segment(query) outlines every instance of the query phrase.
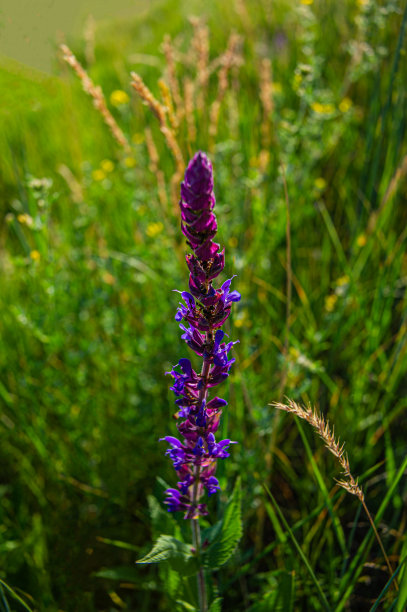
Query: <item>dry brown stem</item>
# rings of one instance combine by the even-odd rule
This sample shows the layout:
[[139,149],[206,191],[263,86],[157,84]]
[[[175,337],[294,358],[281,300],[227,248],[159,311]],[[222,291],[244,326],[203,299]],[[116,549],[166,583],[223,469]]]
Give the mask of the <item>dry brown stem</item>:
[[195,121],[194,114],[195,116],[194,99],[194,90],[195,84],[191,80],[186,77],[184,81],[184,92],[185,110],[185,114],[187,125],[188,141],[193,144],[196,140],[196,130]]
[[165,184],[165,180],[164,173],[160,170],[159,165],[159,156],[153,138],[150,128],[145,128],[145,139],[150,162],[149,170],[156,176],[158,189],[158,194],[159,200],[165,211],[167,205],[167,196]]
[[262,147],[267,150],[270,146],[271,132],[271,117],[273,110],[272,83],[272,68],[270,59],[266,58],[262,60],[260,67],[260,98],[263,108],[263,115],[261,127],[262,143]]
[[178,120],[175,114],[173,102],[170,90],[166,82],[161,78],[158,83],[163,101],[165,106],[172,129],[176,132],[179,126]]
[[158,119],[160,125],[160,129],[166,140],[167,145],[175,160],[177,169],[177,175],[182,175],[185,166],[183,156],[180,148],[172,129],[168,127],[166,119],[166,108],[157,100],[138,74],[132,71],[131,75],[132,79],[131,84],[146,105],[148,105]]
[[194,86],[195,91],[197,92],[196,99],[196,107],[199,112],[203,112],[209,77],[209,30],[201,18],[191,17],[190,21],[194,29],[194,35],[192,41],[192,47],[196,56],[196,76]]
[[82,82],[82,87],[87,94],[92,97],[94,106],[101,115],[104,121],[109,128],[113,136],[120,146],[124,149],[127,154],[131,154],[131,148],[129,143],[107,107],[104,95],[101,88],[95,85],[84,68],[83,68],[67,45],[64,44],[60,46],[63,54],[63,58],[73,69]]
[[162,48],[166,59],[167,68],[169,84],[175,107],[175,112],[179,123],[183,116],[184,111],[178,82],[176,75],[175,61],[174,56],[174,50],[170,36],[165,35]]
[[218,89],[217,96],[210,108],[210,117],[209,132],[211,147],[212,148],[214,144],[218,129],[219,114],[222,101],[226,93],[228,86],[228,75],[230,70],[233,65],[239,65],[241,57],[238,53],[238,47],[240,43],[240,38],[236,33],[232,33],[230,36],[227,48],[224,54],[219,59],[220,63],[220,67],[218,75]]

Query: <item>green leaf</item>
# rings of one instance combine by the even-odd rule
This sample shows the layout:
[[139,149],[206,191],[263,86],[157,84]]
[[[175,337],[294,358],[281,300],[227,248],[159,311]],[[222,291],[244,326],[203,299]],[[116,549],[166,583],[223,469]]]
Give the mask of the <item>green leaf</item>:
[[27,605],[23,599],[8,585],[2,580],[0,578],[0,587],[2,587],[3,603],[2,601],[5,610],[6,608],[7,610],[6,605],[8,606],[6,598],[5,599],[3,588],[6,592],[6,593],[19,603],[23,608],[27,612],[32,612],[31,608]]
[[242,535],[241,506],[241,496],[240,479],[238,479],[228,505],[226,507],[223,519],[220,522],[220,526],[213,530],[212,535],[213,539],[212,543],[204,554],[204,562],[207,567],[211,569],[216,569],[225,564],[230,558],[234,552]]
[[170,513],[163,509],[162,504],[154,496],[150,495],[147,499],[148,500],[149,512],[151,520],[153,535],[154,539],[162,533],[175,533],[176,526],[176,522],[173,518]]
[[135,562],[139,564],[154,563],[159,563],[163,561],[168,561],[173,569],[174,569],[184,576],[189,576],[197,573],[198,569],[198,562],[196,557],[192,555],[190,546],[169,535],[161,535],[150,552],[141,559]]
[[[371,607],[370,612],[376,612],[382,604],[385,597],[387,593],[391,587],[394,581],[397,577],[399,573],[402,569],[404,564],[407,559],[405,557],[396,570],[386,584],[373,606]],[[404,605],[403,607],[399,609],[403,612],[405,609]],[[400,600],[400,596],[399,596],[397,604]]]
[[177,600],[176,603],[177,604],[182,606],[184,610],[185,610],[188,612],[198,612],[196,608],[187,602],[186,602],[182,600]]
[[109,538],[98,537],[97,540],[106,544],[112,545],[118,548],[129,550],[137,552],[139,551],[139,548],[129,543],[117,540],[107,539]]
[[404,564],[400,580],[399,591],[395,612],[403,612],[407,607],[407,563],[405,563],[407,558],[407,538],[404,543],[401,555],[403,557],[403,561],[401,562],[399,567]]
[[115,568],[108,568],[100,570],[92,574],[94,577],[127,582],[136,583],[140,578],[139,574],[135,568],[130,566],[120,566]]
[[209,612],[221,612],[221,608],[222,598],[220,597],[216,597],[216,599],[212,602],[211,606],[210,604]]

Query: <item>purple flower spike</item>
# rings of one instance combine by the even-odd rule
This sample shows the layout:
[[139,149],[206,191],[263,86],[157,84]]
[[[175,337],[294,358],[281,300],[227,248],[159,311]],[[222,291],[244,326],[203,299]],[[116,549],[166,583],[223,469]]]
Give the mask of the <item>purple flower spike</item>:
[[225,252],[214,240],[217,230],[217,221],[214,212],[215,201],[212,165],[204,153],[198,152],[189,163],[181,187],[181,229],[192,252],[185,257],[189,271],[189,291],[180,291],[181,299],[175,317],[183,333],[181,337],[186,343],[203,361],[200,375],[194,370],[189,359],[183,358],[168,373],[175,379],[171,388],[175,395],[177,428],[183,442],[172,436],[161,438],[170,445],[166,452],[172,461],[178,476],[177,489],[168,489],[166,503],[169,511],[183,511],[185,519],[196,519],[207,514],[206,504],[199,502],[205,491],[210,496],[220,490],[219,483],[215,476],[217,460],[229,457],[229,445],[237,443],[227,439],[217,442],[214,435],[219,428],[222,411],[228,402],[216,396],[208,398],[209,391],[227,378],[234,359],[229,358],[229,353],[236,342],[224,342],[225,334],[220,328],[229,316],[234,302],[240,301],[240,294],[231,288],[233,277],[227,280],[217,289],[212,283],[225,267]]

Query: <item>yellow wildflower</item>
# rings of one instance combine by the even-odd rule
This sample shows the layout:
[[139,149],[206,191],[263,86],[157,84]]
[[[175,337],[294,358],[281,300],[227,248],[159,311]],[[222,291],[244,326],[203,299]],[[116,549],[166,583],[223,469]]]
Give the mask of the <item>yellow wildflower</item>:
[[110,98],[110,102],[113,106],[118,107],[122,105],[124,105],[128,103],[130,99],[128,95],[125,91],[121,90],[115,90],[111,93]]
[[149,237],[152,238],[156,236],[162,232],[164,228],[164,226],[161,222],[157,222],[155,223],[150,223],[147,227],[146,232]]
[[144,134],[140,133],[136,133],[132,135],[132,140],[134,144],[138,145],[143,143],[145,139],[144,138]]
[[337,294],[332,294],[325,297],[325,309],[328,313],[333,311],[338,298]]
[[293,81],[293,85],[294,89],[298,89],[298,88],[301,84],[303,79],[302,75],[298,73],[297,72],[294,76]]
[[342,99],[342,100],[339,104],[339,109],[342,113],[346,113],[352,106],[352,100],[348,97],[346,97]]
[[32,250],[30,253],[30,258],[34,261],[38,261],[40,260],[41,256],[38,250]]
[[127,157],[124,159],[124,163],[127,168],[131,168],[135,167],[137,163],[135,159],[132,157]]
[[339,287],[343,286],[347,284],[348,284],[350,279],[348,275],[343,275],[337,279],[336,284]]
[[107,284],[111,286],[112,286],[116,283],[116,279],[110,272],[106,271],[104,271],[102,275],[102,280]]
[[109,173],[113,171],[114,169],[114,164],[111,160],[107,159],[103,159],[100,165],[102,170],[106,173]]
[[324,190],[327,184],[325,179],[323,177],[319,177],[315,179],[314,184],[317,189],[321,191]]
[[105,179],[106,178],[106,174],[105,173],[102,169],[97,169],[92,172],[92,178],[96,181],[101,181]]
[[313,0],[301,0],[301,4],[306,5],[308,6],[313,4]]
[[358,247],[363,247],[366,245],[367,241],[366,235],[364,234],[360,234],[357,238],[356,242]]
[[333,104],[329,104],[329,103],[324,104],[319,102],[315,102],[311,104],[311,106],[312,110],[318,114],[330,114],[334,112],[335,108]]
[[24,214],[19,214],[17,217],[18,222],[22,224],[26,224],[29,228],[30,227],[33,225],[33,219],[29,214],[23,213]]

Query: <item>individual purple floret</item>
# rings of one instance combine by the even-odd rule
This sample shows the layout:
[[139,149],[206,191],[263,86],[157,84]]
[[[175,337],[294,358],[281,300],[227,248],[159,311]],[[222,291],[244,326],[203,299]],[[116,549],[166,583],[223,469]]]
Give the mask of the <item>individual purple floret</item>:
[[189,291],[180,292],[182,300],[175,316],[183,333],[181,337],[192,350],[204,360],[199,375],[193,368],[189,359],[183,358],[168,373],[175,379],[172,386],[178,411],[175,415],[178,430],[183,442],[172,436],[162,438],[169,446],[166,453],[172,461],[179,478],[176,489],[166,490],[168,511],[183,511],[185,519],[194,519],[207,514],[206,503],[199,503],[205,491],[210,496],[221,489],[215,476],[217,460],[229,457],[228,447],[236,443],[228,439],[216,442],[215,434],[219,427],[222,408],[227,405],[226,401],[216,396],[209,400],[208,391],[228,378],[230,368],[235,359],[229,359],[229,353],[235,342],[223,342],[225,334],[220,328],[230,315],[232,304],[240,300],[240,293],[230,290],[232,279],[227,280],[217,289],[211,284],[224,268],[224,251],[213,240],[217,230],[217,222],[213,210],[215,205],[212,166],[205,153],[198,152],[189,163],[181,189],[181,228],[192,251],[185,257],[189,271]]

